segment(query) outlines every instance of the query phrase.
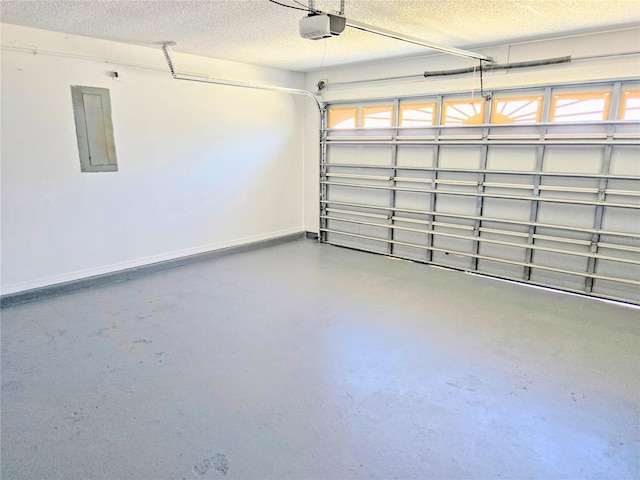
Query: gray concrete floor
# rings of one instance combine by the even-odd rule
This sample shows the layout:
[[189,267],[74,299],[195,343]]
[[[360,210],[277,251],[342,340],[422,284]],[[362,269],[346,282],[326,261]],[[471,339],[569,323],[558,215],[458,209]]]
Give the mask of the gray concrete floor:
[[640,348],[640,315],[637,309],[466,275],[303,240],[154,274],[133,280],[3,309],[2,314],[2,479],[505,479],[631,479],[640,477]]

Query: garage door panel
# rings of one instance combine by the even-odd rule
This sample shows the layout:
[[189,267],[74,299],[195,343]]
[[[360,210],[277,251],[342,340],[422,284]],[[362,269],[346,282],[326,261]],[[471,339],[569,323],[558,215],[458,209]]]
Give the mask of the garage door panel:
[[478,190],[478,174],[472,173],[446,172],[439,172],[436,181],[436,190],[440,193],[455,192],[459,192],[462,194],[475,195]]
[[[483,256],[512,261],[517,262],[525,262],[526,248],[527,244],[523,243],[522,247],[493,243],[480,242],[478,253]],[[505,241],[511,241],[511,239],[495,237],[493,239]]]
[[399,167],[396,167],[396,178],[400,181],[411,181],[406,179],[414,179],[423,185],[430,186],[432,180],[431,177],[432,173],[421,170],[417,170]]
[[395,190],[400,193],[404,192],[409,193],[430,194],[430,188],[425,183],[417,181],[403,180],[402,181],[396,180],[396,186]]
[[608,234],[600,234],[598,245],[598,253],[607,256],[634,260],[640,263],[640,235],[626,235],[622,234],[614,235],[606,233]]
[[[483,204],[483,216],[488,218],[509,220],[516,221],[528,221],[531,214],[531,204],[529,201],[494,198],[485,198]],[[505,226],[505,224],[501,222],[501,228]]]
[[538,223],[546,224],[550,224],[588,229],[593,228],[595,216],[596,207],[592,205],[579,205],[568,203],[550,203],[540,202],[538,209]]
[[[529,240],[525,237],[508,235],[500,235],[492,233],[481,233],[478,253],[482,258],[478,259],[477,271],[485,273],[512,278],[522,279],[524,272],[524,266],[515,264],[523,264],[526,259],[526,254]],[[506,260],[506,262],[492,261],[485,258],[484,257]],[[506,245],[508,244],[519,244],[522,246]]]
[[558,253],[534,249],[531,262],[532,266],[538,265],[546,267],[550,267],[571,272],[587,272],[587,266],[588,258],[580,255],[574,255],[562,253]]
[[604,207],[604,210],[602,224],[602,230],[609,231],[633,234],[640,234],[640,217],[637,210],[633,209],[610,207]]
[[481,162],[481,151],[476,147],[472,147],[443,145],[440,148],[438,163],[438,168],[463,169],[476,169],[480,168]]
[[487,221],[483,220],[480,227],[480,238],[498,238],[507,239],[512,242],[519,243],[527,243],[529,235],[529,225],[513,223]]
[[327,232],[327,242],[335,245],[367,251],[380,254],[386,254],[387,250],[387,245],[383,242],[359,238],[331,232]]
[[533,186],[524,184],[512,187],[511,188],[508,183],[503,186],[484,186],[484,196],[489,199],[494,198],[501,198],[507,196],[525,198],[527,202],[531,200],[528,199],[532,197]]
[[402,209],[410,209],[428,211],[432,210],[431,199],[431,195],[428,193],[423,193],[407,192],[397,191],[395,198],[395,207]]
[[[459,235],[460,233],[452,229],[435,227],[434,230],[433,247],[450,251],[454,254],[457,253],[464,253],[471,254],[473,251],[473,241],[459,238],[454,238],[437,234],[438,232],[445,233],[451,233]],[[469,256],[464,256],[467,258],[465,266],[470,264]]]
[[591,146],[564,146],[552,145],[546,147],[543,168],[543,172],[568,173],[577,173],[600,174],[603,168],[604,152],[604,147],[599,146],[595,147]]
[[[621,262],[603,259],[598,259],[597,262],[595,272],[600,275],[608,277],[617,277],[625,280],[636,281],[640,282],[640,265]],[[602,254],[605,254],[603,250]],[[616,256],[621,256],[617,254]]]
[[618,175],[640,177],[640,152],[636,146],[625,146],[617,145],[613,147],[609,174],[614,175]]
[[640,304],[640,288],[637,286],[625,284],[618,282],[607,280],[596,279],[593,285],[592,292],[597,295],[609,298],[613,298],[631,302],[632,303]]
[[360,235],[364,235],[364,236],[377,238],[384,239],[388,238],[389,232],[388,234],[388,229],[385,225],[380,227],[367,225],[358,225],[357,231]]
[[531,190],[534,183],[535,175],[534,173],[526,174],[521,174],[515,175],[509,174],[489,173],[491,172],[485,174],[484,184],[488,187],[491,186],[506,188],[510,185],[516,185],[519,190],[526,191]]
[[559,228],[538,227],[534,235],[535,245],[547,249],[555,249],[579,252],[589,253],[593,234],[572,230],[567,230]]
[[328,149],[326,157],[326,163],[331,164],[344,164],[361,163],[363,162],[354,162],[353,159],[355,156],[359,156],[359,151],[360,151],[357,147],[349,145],[332,145],[330,149]]
[[477,198],[470,196],[461,196],[442,194],[438,194],[436,201],[435,210],[438,212],[455,214],[466,215],[475,215],[476,211]]
[[[389,167],[369,168],[347,166],[349,167],[334,165],[329,165],[326,171],[330,174],[336,174],[333,177],[329,175],[332,179],[337,179],[339,175],[347,175],[370,176],[380,176],[389,177],[390,173]],[[352,182],[357,180],[344,180],[341,181],[348,181]]]
[[[440,245],[444,242],[451,242],[452,246],[456,242],[460,241],[470,245],[475,238],[473,234],[473,230],[472,226],[465,225],[464,220],[450,218],[442,219],[442,217],[436,217],[434,222],[433,231]],[[472,252],[471,248],[466,249],[456,248],[455,250],[467,252]]]
[[[429,234],[425,232],[426,233],[421,233],[409,231],[398,229],[394,229],[394,240],[399,242],[406,243],[418,246],[418,247],[427,246],[429,241]],[[401,245],[395,245],[394,250],[397,254],[397,249],[401,247]],[[425,249],[421,249],[422,253],[422,258],[424,255]],[[402,226],[403,224],[399,223],[396,225]]]
[[466,270],[470,269],[471,261],[469,257],[459,255],[454,252],[448,253],[450,252],[444,253],[435,251],[432,255],[432,263],[439,266],[443,266],[457,269]]
[[357,190],[346,187],[332,185],[327,188],[329,193],[328,198],[333,201],[352,203],[358,203],[358,192]]
[[328,223],[329,229],[334,230],[338,230],[342,232],[355,234],[377,238],[384,239],[388,237],[388,229],[385,225],[379,226],[365,225],[351,221],[345,217],[345,219],[331,219]]
[[[542,240],[537,237],[532,249],[539,254],[547,253],[553,255],[554,259],[561,262],[555,265],[563,269],[574,270],[573,265],[582,265],[590,253],[590,246],[577,243],[570,243],[566,241],[548,240]],[[535,257],[536,263],[543,257]],[[581,267],[577,267],[579,271],[583,271]],[[553,267],[553,264],[548,265]]]
[[391,148],[387,146],[365,146],[343,145],[332,145],[327,154],[327,163],[357,164],[368,165],[391,165]]
[[382,253],[386,251],[386,244],[382,241],[376,241],[375,239],[385,240],[388,236],[388,229],[384,226],[370,226],[339,219],[330,219],[327,223],[327,228],[333,232],[338,231],[342,234],[331,234],[333,239],[337,244],[345,246],[356,247],[361,244],[366,246],[366,250],[371,250]]
[[[551,104],[554,95],[539,96],[539,118],[550,118],[544,123],[528,123],[479,124],[484,121],[506,121],[501,117],[476,115],[461,126],[439,125],[440,115],[434,113],[435,125],[422,128],[395,127],[380,129],[355,128],[323,137],[322,201],[321,240],[370,251],[562,289],[640,303],[640,156],[639,121],[591,121],[582,123],[557,115]],[[433,112],[443,111],[448,96],[432,97]],[[618,93],[626,87],[621,83],[611,90],[611,106],[616,109]]]
[[540,182],[540,198],[559,198],[573,201],[594,203],[598,201],[598,193],[600,181],[601,180],[594,178],[551,177],[545,175]]
[[508,263],[483,259],[479,259],[477,268],[478,272],[494,276],[521,281],[524,277],[524,266],[513,265]]
[[377,206],[387,206],[389,203],[389,191],[364,188],[358,187],[356,188],[337,185],[329,185],[329,200]]
[[428,257],[427,256],[427,252],[425,249],[410,247],[403,245],[394,245],[393,251],[393,255],[398,257],[415,261],[420,262],[426,262]]
[[413,166],[414,167],[430,167],[433,165],[434,155],[434,148],[432,147],[426,148],[422,146],[400,145],[397,150],[397,165],[401,167]]
[[386,207],[362,206],[355,204],[342,205],[342,204],[338,202],[330,201],[326,203],[327,213],[330,213],[332,217],[341,218],[365,220],[369,220],[372,218],[379,220],[386,220],[388,215],[388,211]]
[[514,171],[535,172],[538,153],[538,146],[490,146],[488,149],[486,169],[491,170],[499,170]]
[[640,208],[640,182],[634,180],[618,179],[610,179],[607,181],[606,194],[606,202],[609,203],[624,204],[633,205]]
[[554,271],[545,270],[532,265],[529,281],[535,284],[549,286],[547,285],[557,286],[572,291],[584,291],[585,287],[585,278],[581,276]]

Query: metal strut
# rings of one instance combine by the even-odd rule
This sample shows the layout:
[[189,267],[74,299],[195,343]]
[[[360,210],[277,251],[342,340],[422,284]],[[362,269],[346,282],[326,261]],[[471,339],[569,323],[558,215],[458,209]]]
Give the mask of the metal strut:
[[176,45],[176,42],[164,42],[161,46],[170,71],[174,79],[230,86],[254,89],[273,91],[284,93],[303,95],[312,99],[317,108],[319,117],[321,116],[322,108],[319,101],[316,97],[314,93],[306,90],[293,88],[243,82],[223,79],[213,78],[205,76],[189,75],[176,73],[170,54],[168,47]]
[[[480,87],[481,97],[485,98],[484,90],[483,77],[483,60],[479,60],[480,80]],[[489,100],[489,98],[486,99]]]

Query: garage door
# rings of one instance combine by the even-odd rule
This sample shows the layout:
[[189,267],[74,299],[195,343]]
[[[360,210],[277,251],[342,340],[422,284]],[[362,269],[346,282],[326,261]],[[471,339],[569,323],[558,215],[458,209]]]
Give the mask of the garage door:
[[321,140],[321,174],[320,237],[322,242],[508,279],[640,304],[640,83],[621,82],[496,91],[486,98],[456,95],[404,98],[327,105]]

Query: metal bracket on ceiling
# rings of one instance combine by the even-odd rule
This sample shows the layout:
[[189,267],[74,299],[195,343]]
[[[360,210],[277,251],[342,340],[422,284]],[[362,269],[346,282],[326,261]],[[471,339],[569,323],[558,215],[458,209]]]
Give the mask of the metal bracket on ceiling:
[[167,41],[163,42],[160,42],[161,48],[163,52],[164,56],[169,68],[171,74],[175,77],[175,71],[173,63],[169,52],[168,47],[177,45],[178,44],[174,41]]

